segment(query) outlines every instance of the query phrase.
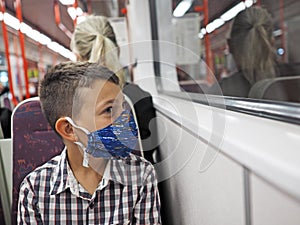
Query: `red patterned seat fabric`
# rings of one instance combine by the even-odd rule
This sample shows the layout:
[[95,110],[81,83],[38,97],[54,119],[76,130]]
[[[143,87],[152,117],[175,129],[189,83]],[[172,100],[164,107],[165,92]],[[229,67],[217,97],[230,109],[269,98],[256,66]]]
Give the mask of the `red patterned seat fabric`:
[[23,101],[19,104],[14,111],[12,119],[13,132],[12,133],[13,157],[13,185],[12,220],[12,224],[16,224],[18,195],[19,193],[19,188],[22,181],[27,174],[37,167],[43,164],[62,151],[64,145],[61,139],[50,126],[46,120],[42,112],[39,100],[38,98],[34,98]]

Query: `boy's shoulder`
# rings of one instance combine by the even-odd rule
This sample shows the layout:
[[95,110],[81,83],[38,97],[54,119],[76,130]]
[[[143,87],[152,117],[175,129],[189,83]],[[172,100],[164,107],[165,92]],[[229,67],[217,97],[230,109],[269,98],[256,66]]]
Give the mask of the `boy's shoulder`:
[[130,154],[126,159],[118,160],[111,160],[110,176],[110,180],[111,179],[120,183],[127,184],[132,184],[140,186],[141,185],[143,186],[150,182],[156,182],[156,173],[153,165],[148,161],[142,157],[134,154]]
[[127,159],[128,161],[132,166],[141,168],[144,172],[155,171],[154,167],[149,161],[142,157],[134,154],[130,154],[130,155]]
[[58,155],[54,157],[47,162],[40,166],[36,168],[31,172],[24,178],[22,183],[21,186],[25,183],[29,182],[29,183],[33,185],[42,181],[50,180],[61,159],[61,155]]
[[128,158],[127,156],[127,160],[133,163],[139,164],[147,166],[152,166],[152,164],[147,160],[143,157],[136,154],[134,154],[130,153],[129,156]]

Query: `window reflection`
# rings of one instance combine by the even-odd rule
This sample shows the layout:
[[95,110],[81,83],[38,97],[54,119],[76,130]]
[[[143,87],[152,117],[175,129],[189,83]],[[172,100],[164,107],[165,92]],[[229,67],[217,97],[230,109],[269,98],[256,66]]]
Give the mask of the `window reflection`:
[[[299,12],[295,13],[296,9],[300,10],[300,1],[288,1],[281,7],[278,2],[265,0],[261,0],[260,5],[256,4],[245,10],[232,20],[228,21],[223,25],[210,34],[204,34],[209,35],[211,44],[210,46],[213,58],[213,67],[210,72],[205,63],[206,59],[205,52],[205,46],[203,34],[203,20],[198,30],[202,35],[198,36],[200,42],[200,46],[198,54],[200,60],[196,63],[183,63],[177,62],[177,75],[182,91],[218,95],[251,98],[261,98],[282,101],[300,102],[299,91],[300,86],[299,82],[300,68],[300,48],[297,43],[300,35],[300,28],[299,24],[300,20]],[[237,19],[245,23],[237,24],[238,29],[232,25]],[[207,79],[211,71],[213,71],[214,81]],[[246,23],[242,16],[247,11],[249,11]],[[235,29],[236,37],[231,36],[233,33],[232,28]],[[247,37],[245,38],[242,30],[246,30]],[[268,93],[268,87],[273,88]],[[195,40],[191,40],[195,46]]]

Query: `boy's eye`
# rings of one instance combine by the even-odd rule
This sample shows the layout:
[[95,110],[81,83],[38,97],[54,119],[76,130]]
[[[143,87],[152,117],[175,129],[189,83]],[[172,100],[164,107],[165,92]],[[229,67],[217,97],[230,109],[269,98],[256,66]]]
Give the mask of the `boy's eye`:
[[107,113],[111,114],[112,112],[112,107],[107,107],[109,108],[106,108],[104,112]]
[[109,116],[115,118],[119,116],[124,109],[124,107],[126,104],[125,100],[123,103],[123,101],[121,102],[115,102],[115,104],[108,106],[102,111],[101,110],[101,114],[105,114],[105,116]]

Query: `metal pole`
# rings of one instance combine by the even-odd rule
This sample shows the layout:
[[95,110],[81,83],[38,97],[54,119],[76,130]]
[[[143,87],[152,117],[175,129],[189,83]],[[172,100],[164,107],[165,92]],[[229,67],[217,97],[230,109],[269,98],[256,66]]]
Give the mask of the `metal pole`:
[[[12,101],[15,106],[19,103],[18,102],[15,96],[13,84],[13,80],[12,75],[10,58],[9,47],[9,43],[7,31],[6,25],[3,19],[2,23],[3,37],[4,41],[6,58],[8,75],[9,80],[9,84],[10,92],[12,96]],[[1,11],[3,14],[4,17],[5,9],[5,0],[1,0],[0,2],[1,6]]]
[[[22,33],[19,28],[19,37],[20,41],[21,51],[23,62],[23,68],[24,72],[25,84],[26,98],[30,98],[29,88],[29,84],[27,70],[27,63],[25,53],[25,41],[23,33]],[[17,18],[18,18],[21,24],[22,21],[22,13],[21,4],[21,0],[15,0],[15,6]]]
[[[204,38],[205,40],[205,45],[206,63],[208,68],[207,71],[207,78],[206,76],[207,81],[209,84],[213,83],[213,68],[212,57],[212,53],[210,47],[210,38],[208,33],[207,33]],[[203,0],[204,16],[204,25],[205,27],[208,25],[209,21],[209,13],[208,4],[208,0]]]

